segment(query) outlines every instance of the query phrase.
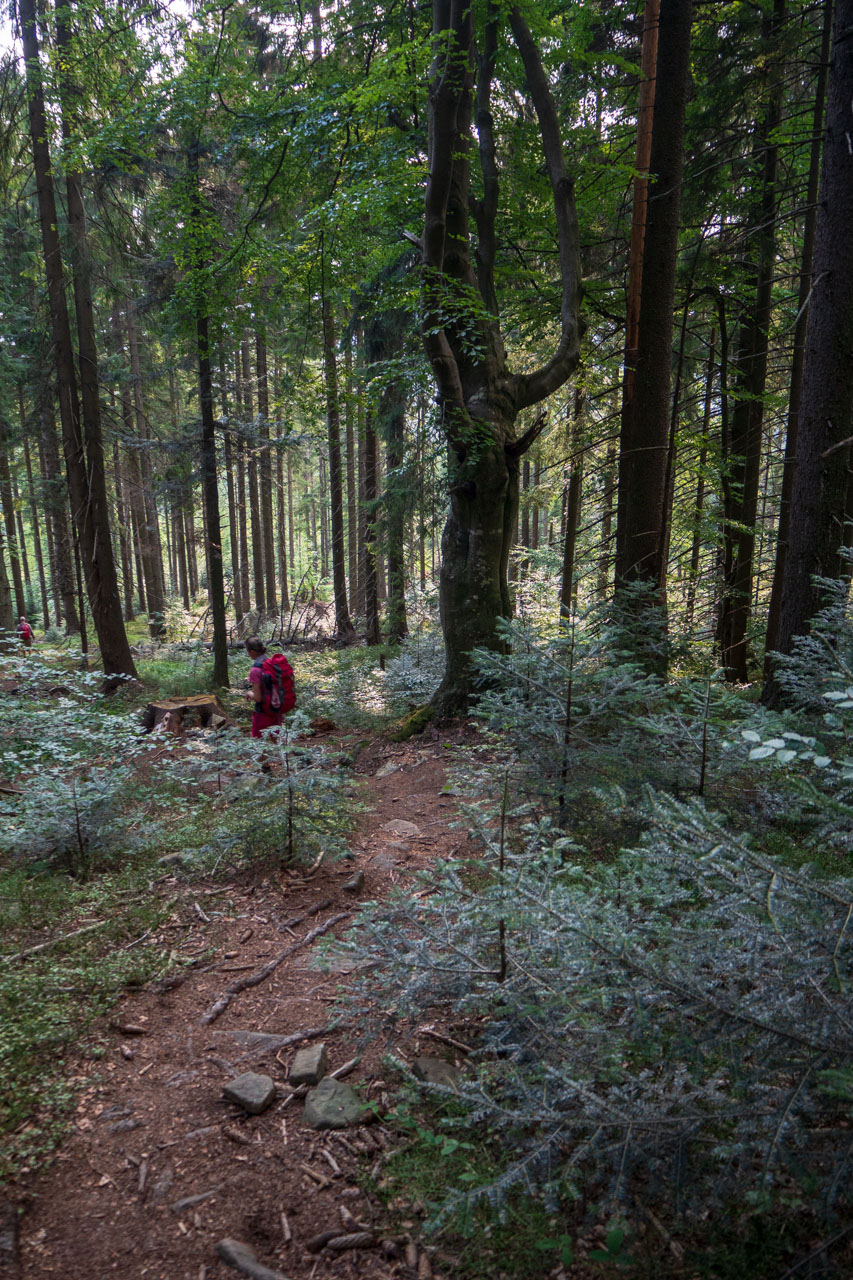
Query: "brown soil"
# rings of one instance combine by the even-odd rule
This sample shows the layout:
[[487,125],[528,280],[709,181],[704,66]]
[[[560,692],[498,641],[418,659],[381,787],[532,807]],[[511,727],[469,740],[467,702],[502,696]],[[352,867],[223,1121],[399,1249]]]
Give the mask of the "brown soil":
[[[82,1088],[70,1132],[51,1166],[19,1189],[25,1209],[19,1231],[20,1280],[100,1280],[113,1275],[152,1280],[218,1280],[238,1274],[217,1259],[216,1242],[228,1236],[249,1245],[260,1263],[295,1280],[317,1277],[427,1277],[439,1274],[439,1264],[415,1244],[416,1222],[391,1224],[378,1201],[369,1199],[356,1184],[367,1168],[378,1178],[395,1137],[383,1122],[322,1134],[302,1124],[302,1099],[288,1096],[287,1075],[298,1045],[274,1052],[247,1049],[236,1031],[289,1035],[326,1026],[346,971],[328,974],[316,965],[316,944],[297,949],[264,980],[234,996],[222,1015],[206,1026],[201,1017],[224,992],[341,912],[355,913],[357,901],[343,886],[360,869],[366,877],[360,898],[382,898],[425,866],[461,845],[464,836],[449,825],[457,816],[453,800],[440,794],[445,777],[445,747],[435,737],[398,745],[374,743],[359,755],[355,771],[368,779],[370,811],[364,815],[351,846],[354,858],[302,872],[277,873],[253,884],[206,885],[165,877],[158,891],[180,902],[158,936],[182,955],[205,957],[184,980],[127,996],[110,1019],[108,1055],[98,1068],[99,1080]],[[331,1071],[362,1052],[347,1082],[384,1107],[397,1087],[381,1066],[385,1044],[362,1045],[360,1028],[346,1025],[306,1040],[326,1043]],[[247,1069],[269,1075],[278,1085],[277,1099],[264,1114],[250,1117],[221,1097],[224,1083]],[[406,1059],[422,1052],[452,1057],[453,1050],[420,1026],[393,1049]],[[359,1248],[308,1248],[323,1231],[350,1236],[365,1227],[375,1243]],[[63,1070],[80,1079],[92,1076],[91,1061],[66,1061]],[[384,829],[396,819],[418,825],[419,837]],[[379,779],[375,773],[390,761],[401,767]],[[340,937],[350,925],[349,916],[332,929]]]

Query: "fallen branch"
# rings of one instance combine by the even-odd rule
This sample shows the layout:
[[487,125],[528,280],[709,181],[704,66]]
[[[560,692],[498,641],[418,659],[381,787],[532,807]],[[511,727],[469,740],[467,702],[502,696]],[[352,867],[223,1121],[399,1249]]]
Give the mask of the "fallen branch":
[[246,1050],[240,1060],[263,1053],[272,1051],[279,1052],[283,1049],[326,1034],[335,1029],[340,1023],[330,1022],[318,1027],[310,1028],[286,1035],[249,1031],[239,1029],[214,1032],[215,1036],[230,1037]]
[[331,917],[324,923],[318,926],[255,972],[229,986],[223,994],[204,1013],[200,1021],[202,1025],[208,1025],[221,1015],[229,1005],[234,997],[245,990],[258,985],[271,975],[281,964],[297,951],[309,945],[319,937],[328,932],[342,921],[351,917],[352,912],[344,912]]
[[440,1032],[429,1026],[423,1026],[418,1029],[418,1034],[428,1036],[450,1046],[467,1055],[473,1052],[472,1047],[443,1033]]
[[11,956],[0,957],[4,962],[9,963],[20,960],[47,949],[59,943],[94,931],[106,925],[109,921],[100,921],[65,934],[57,936],[49,941],[33,946]]

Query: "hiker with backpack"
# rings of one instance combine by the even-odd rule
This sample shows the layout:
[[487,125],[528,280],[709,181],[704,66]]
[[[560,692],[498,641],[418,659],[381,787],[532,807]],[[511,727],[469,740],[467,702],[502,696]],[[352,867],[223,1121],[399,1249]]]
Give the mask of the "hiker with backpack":
[[245,646],[252,663],[249,675],[249,690],[247,697],[253,704],[251,737],[261,737],[263,731],[281,725],[283,714],[295,707],[295,690],[294,673],[286,657],[279,653],[268,656],[265,645],[257,635],[246,639]]
[[32,646],[34,638],[34,632],[26,617],[22,615],[16,627],[16,631],[24,647],[29,648]]

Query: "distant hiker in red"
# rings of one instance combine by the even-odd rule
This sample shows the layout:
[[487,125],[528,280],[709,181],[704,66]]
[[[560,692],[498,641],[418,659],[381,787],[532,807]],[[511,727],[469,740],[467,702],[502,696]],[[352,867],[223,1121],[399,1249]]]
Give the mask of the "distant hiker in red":
[[251,737],[260,737],[263,731],[281,725],[283,714],[295,707],[295,684],[293,671],[284,654],[266,655],[266,649],[260,637],[253,636],[246,639],[245,646],[248,654],[253,661],[249,674],[250,689],[247,697],[253,704]]
[[24,647],[29,648],[33,645],[34,633],[25,616],[21,616],[17,625],[16,631]]

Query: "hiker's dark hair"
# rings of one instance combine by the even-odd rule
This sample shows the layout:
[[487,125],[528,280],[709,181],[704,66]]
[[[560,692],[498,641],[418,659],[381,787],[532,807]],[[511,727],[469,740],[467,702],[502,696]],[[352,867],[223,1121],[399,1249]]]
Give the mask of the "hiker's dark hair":
[[251,653],[262,654],[266,653],[266,648],[263,642],[259,636],[251,636],[246,639],[245,644],[246,650]]

